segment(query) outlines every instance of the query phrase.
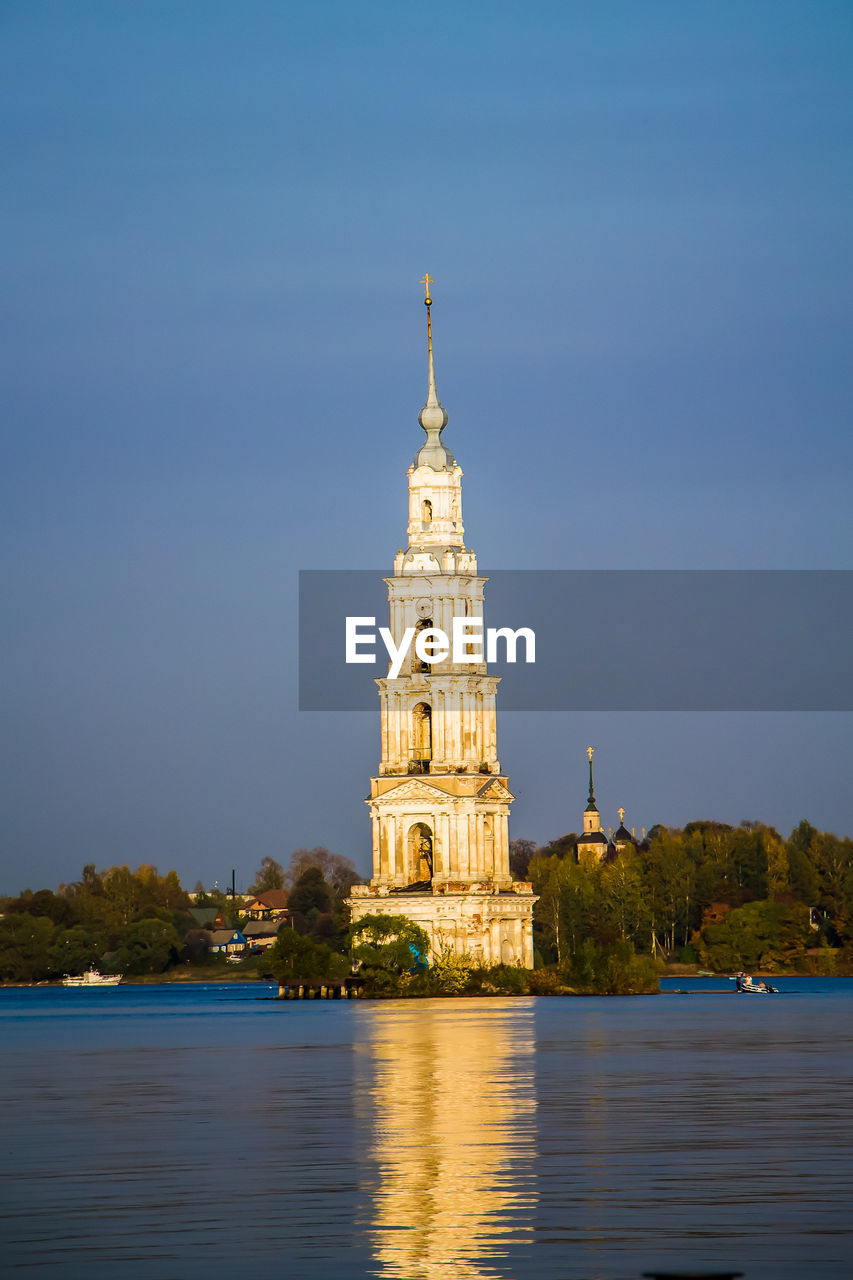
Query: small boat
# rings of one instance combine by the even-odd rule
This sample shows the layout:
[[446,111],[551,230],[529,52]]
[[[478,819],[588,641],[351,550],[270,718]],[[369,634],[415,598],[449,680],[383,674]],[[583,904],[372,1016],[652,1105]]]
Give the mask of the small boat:
[[62,986],[75,987],[114,987],[121,983],[123,974],[111,975],[102,974],[93,966],[87,971],[79,976],[66,975],[62,981]]
[[736,976],[736,993],[757,994],[778,994],[778,989],[762,980],[755,981],[749,974],[741,973]]

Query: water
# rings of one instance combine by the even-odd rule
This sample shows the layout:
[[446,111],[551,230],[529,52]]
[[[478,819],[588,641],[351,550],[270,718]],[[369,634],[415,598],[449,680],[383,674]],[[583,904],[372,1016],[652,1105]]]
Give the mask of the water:
[[231,1266],[246,1274],[318,1278],[632,1280],[648,1269],[740,1269],[751,1280],[847,1276],[853,1261],[850,1171],[853,980],[782,978],[778,998],[711,994],[721,979],[681,979],[664,984],[709,993],[624,999],[510,999],[397,1002],[274,1002],[262,985],[127,987],[98,991],[45,988],[0,991],[0,1144],[0,1257],[5,1275],[200,1280]]

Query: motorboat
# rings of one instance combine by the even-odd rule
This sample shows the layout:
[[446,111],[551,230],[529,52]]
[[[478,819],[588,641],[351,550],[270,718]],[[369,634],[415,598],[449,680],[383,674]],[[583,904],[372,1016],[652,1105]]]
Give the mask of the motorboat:
[[66,975],[62,981],[62,985],[70,987],[114,987],[121,983],[124,974],[115,974],[109,975],[101,973],[92,966],[88,971],[78,976]]
[[735,977],[736,985],[736,992],[748,994],[778,994],[778,989],[762,980],[754,980],[749,974],[741,973]]

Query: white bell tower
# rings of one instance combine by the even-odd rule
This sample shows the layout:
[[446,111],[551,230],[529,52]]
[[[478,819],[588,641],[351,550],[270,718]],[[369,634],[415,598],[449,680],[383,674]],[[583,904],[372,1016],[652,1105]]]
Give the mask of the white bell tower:
[[[533,966],[532,911],[535,900],[530,884],[513,882],[509,869],[508,812],[513,798],[498,760],[495,697],[499,678],[489,675],[485,664],[427,663],[416,656],[414,644],[397,679],[379,678],[381,757],[368,801],[373,825],[373,876],[368,886],[354,886],[349,902],[354,920],[376,911],[409,916],[429,932],[433,952],[469,953],[484,964],[506,963]],[[436,628],[451,636],[454,618],[482,618],[485,579],[478,576],[475,553],[465,547],[461,495],[462,470],[441,438],[449,417],[437,396],[432,345],[430,277],[425,276],[428,344],[428,393],[419,421],[427,436],[408,471],[409,511],[406,548],[395,557],[393,575],[387,579],[391,632],[398,647],[407,628],[418,631]]]

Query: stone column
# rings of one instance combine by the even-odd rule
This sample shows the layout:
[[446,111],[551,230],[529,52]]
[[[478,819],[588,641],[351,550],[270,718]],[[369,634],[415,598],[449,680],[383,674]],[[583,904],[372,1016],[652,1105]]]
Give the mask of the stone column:
[[526,917],[523,922],[523,943],[524,965],[526,968],[533,969],[534,965],[534,953],[532,923],[532,914]]
[[466,872],[470,879],[475,879],[478,874],[476,867],[478,863],[478,856],[476,856],[476,838],[479,834],[479,814],[469,813],[467,817],[467,863]]
[[512,922],[513,951],[514,953],[513,958],[515,963],[524,964],[523,927],[523,923],[519,915]]
[[444,879],[448,877],[449,857],[450,825],[450,816],[446,811],[436,815],[436,827],[434,843],[434,874]]
[[450,814],[447,864],[445,868],[445,874],[448,879],[454,880],[458,878],[459,872],[459,833],[458,829],[460,818],[458,811],[454,809]]
[[489,938],[492,958],[490,963],[497,964],[501,963],[501,923],[499,919],[494,919],[490,922],[489,933]]
[[432,722],[433,744],[433,760],[441,762],[445,761],[447,757],[446,745],[445,722],[445,712],[446,696],[444,690],[437,690],[433,699]]
[[495,821],[495,874],[507,878],[509,874],[509,856],[508,817],[507,812],[496,815]]
[[374,810],[372,814],[372,839],[373,861],[373,876],[378,877],[381,870],[380,862],[381,854],[381,825],[378,813]]

